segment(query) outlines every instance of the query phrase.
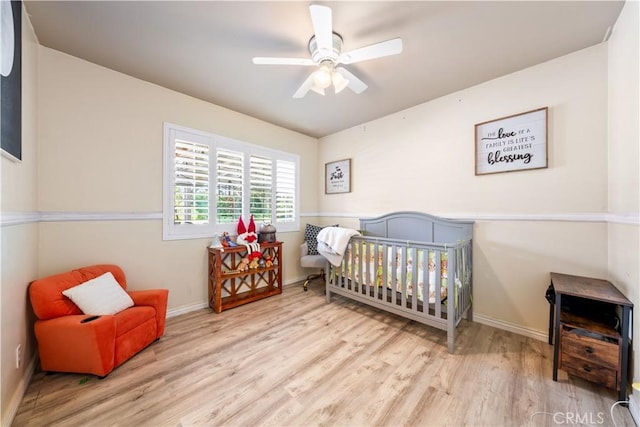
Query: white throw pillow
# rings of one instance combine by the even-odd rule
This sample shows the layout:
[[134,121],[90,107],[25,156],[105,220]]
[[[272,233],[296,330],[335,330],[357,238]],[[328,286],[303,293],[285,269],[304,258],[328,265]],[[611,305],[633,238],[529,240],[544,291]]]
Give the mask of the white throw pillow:
[[133,301],[116,280],[112,273],[109,272],[81,284],[65,290],[61,293],[71,299],[81,310],[84,314],[97,315],[112,315],[134,305]]

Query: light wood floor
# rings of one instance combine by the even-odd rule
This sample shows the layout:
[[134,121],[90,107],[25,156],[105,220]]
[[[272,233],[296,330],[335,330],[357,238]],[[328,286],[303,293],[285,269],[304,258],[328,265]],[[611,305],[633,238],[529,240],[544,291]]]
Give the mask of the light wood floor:
[[[326,305],[322,283],[314,283],[306,293],[298,286],[285,287],[283,294],[217,314],[205,309],[169,319],[165,336],[101,380],[88,375],[35,373],[15,418],[13,426],[205,426],[370,426],[469,425],[476,426],[581,425],[614,425],[609,412],[617,394],[559,372],[559,382],[552,382],[552,348],[548,344],[475,323],[464,322],[460,325],[455,354],[446,353],[446,333],[337,297]],[[634,426],[629,410],[619,405],[612,411],[618,425]]]

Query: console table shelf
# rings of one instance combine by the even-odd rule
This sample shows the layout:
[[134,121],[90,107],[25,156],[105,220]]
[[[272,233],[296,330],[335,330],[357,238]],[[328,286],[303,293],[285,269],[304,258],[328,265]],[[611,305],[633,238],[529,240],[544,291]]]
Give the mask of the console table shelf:
[[282,293],[282,241],[272,243],[261,243],[260,248],[263,258],[269,256],[273,264],[268,267],[262,267],[241,271],[237,271],[242,259],[248,255],[247,250],[244,246],[217,248],[208,248],[208,254],[209,268],[208,287],[209,305],[216,313],[254,301]]

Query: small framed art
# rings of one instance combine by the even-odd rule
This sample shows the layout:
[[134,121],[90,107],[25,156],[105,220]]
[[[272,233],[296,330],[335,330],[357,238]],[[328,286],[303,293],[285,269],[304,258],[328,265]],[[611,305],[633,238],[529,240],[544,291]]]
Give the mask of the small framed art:
[[509,116],[475,125],[475,174],[479,175],[524,170],[547,168],[547,123],[548,107]]
[[351,191],[351,158],[342,160],[331,162],[325,164],[325,194],[347,193]]

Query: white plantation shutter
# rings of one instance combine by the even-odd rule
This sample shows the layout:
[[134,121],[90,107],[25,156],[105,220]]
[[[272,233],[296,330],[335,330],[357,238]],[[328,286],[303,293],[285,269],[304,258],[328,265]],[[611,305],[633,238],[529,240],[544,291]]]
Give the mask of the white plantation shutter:
[[244,157],[243,153],[224,149],[217,149],[216,156],[216,224],[236,224],[239,218],[243,213],[243,190],[244,184],[243,179],[244,161]]
[[272,169],[273,161],[267,158],[251,156],[250,163],[250,213],[254,215],[254,219],[256,223],[272,223],[272,199],[273,177]]
[[296,215],[296,165],[293,161],[277,160],[276,187],[276,223],[290,223],[295,221]]
[[209,220],[209,146],[184,140],[176,140],[175,142],[174,183],[174,224],[207,224]]
[[261,223],[273,223],[279,231],[294,231],[299,229],[298,199],[298,184],[299,156],[171,124],[164,123],[164,149],[163,236],[164,240],[192,238],[211,238],[215,233],[228,232],[236,235],[236,226],[239,216],[247,221],[252,213],[257,226]]

